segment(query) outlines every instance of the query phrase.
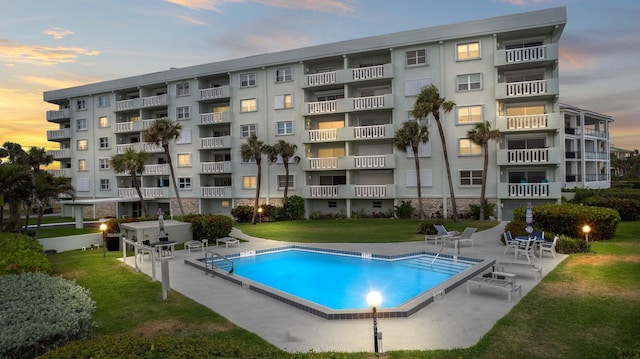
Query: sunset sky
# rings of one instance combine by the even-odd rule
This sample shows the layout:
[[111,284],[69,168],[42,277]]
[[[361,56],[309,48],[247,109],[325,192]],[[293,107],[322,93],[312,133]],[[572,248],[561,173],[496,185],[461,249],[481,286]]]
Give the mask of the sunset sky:
[[58,144],[46,141],[46,131],[58,127],[46,122],[45,111],[58,109],[42,100],[45,91],[165,70],[171,67],[183,67],[271,52],[432,26],[449,24],[566,5],[568,21],[560,42],[560,102],[612,116],[615,120],[611,128],[611,138],[613,146],[631,149],[640,149],[640,90],[640,0],[394,0],[81,0],[0,0],[0,145],[6,141],[19,142],[23,147],[38,146],[54,150]]

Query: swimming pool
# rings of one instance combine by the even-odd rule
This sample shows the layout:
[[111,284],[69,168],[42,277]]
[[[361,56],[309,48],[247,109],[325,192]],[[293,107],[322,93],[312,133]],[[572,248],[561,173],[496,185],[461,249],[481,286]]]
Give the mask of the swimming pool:
[[[227,257],[233,260],[233,275],[217,270],[214,274],[250,289],[327,319],[353,319],[367,316],[370,311],[366,303],[366,295],[373,290],[383,293],[383,302],[378,314],[382,317],[402,317],[409,316],[445,294],[467,278],[489,266],[484,261],[466,257],[455,258],[449,255],[441,255],[434,261],[434,252],[416,252],[393,256],[384,256],[368,253],[338,251],[298,246],[291,246],[258,251],[241,252]],[[199,264],[204,266],[204,259],[198,259]]]

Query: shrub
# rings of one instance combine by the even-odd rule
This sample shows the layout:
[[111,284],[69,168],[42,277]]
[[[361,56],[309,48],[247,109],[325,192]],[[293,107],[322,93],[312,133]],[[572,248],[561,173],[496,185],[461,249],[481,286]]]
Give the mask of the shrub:
[[[526,227],[527,225],[525,221],[521,220],[512,220],[511,222],[507,223],[507,224],[504,229],[505,232],[509,231],[514,239],[517,236],[525,236],[529,233],[526,232]],[[501,233],[500,237],[500,241],[505,244],[505,240],[503,235]]]
[[612,197],[605,197],[594,196],[583,199],[584,204],[590,206],[605,207],[614,209],[618,211],[623,221],[635,221],[640,219],[640,200]]
[[588,247],[584,238],[574,238],[564,235],[560,235],[557,243],[556,244],[556,252],[565,254],[578,253],[584,253],[588,252]]
[[[476,220],[480,220],[480,205],[478,204],[470,204],[469,209],[469,213],[470,217]],[[495,212],[495,203],[485,201],[485,207],[484,205],[485,213],[485,219],[489,218],[490,216],[494,216]]]
[[48,273],[51,269],[51,263],[44,252],[43,247],[35,238],[29,236],[13,233],[2,233],[0,236],[0,275],[11,274],[18,274],[28,272],[43,272]]
[[92,316],[95,309],[95,302],[91,300],[87,290],[61,277],[50,277],[41,273],[27,273],[18,275],[9,275],[0,277],[0,330],[0,358],[33,358],[47,351],[61,346],[70,341],[91,338],[93,334]]
[[437,234],[437,230],[435,229],[434,225],[443,225],[444,223],[445,222],[441,219],[428,219],[421,222],[418,229],[418,233],[432,235]]
[[294,220],[301,219],[305,218],[305,199],[297,195],[293,195],[288,197],[286,219],[290,219]]
[[230,217],[223,215],[215,215],[211,214],[201,215],[191,215],[185,216],[184,220],[192,224],[193,239],[200,240],[198,239],[207,238],[211,240],[229,236],[233,226],[233,222]]
[[235,219],[238,222],[244,223],[249,222],[251,222],[253,217],[254,207],[252,206],[248,206],[244,205],[246,206],[239,206],[235,207],[231,210],[231,214]]
[[415,210],[410,201],[406,201],[404,200],[398,205],[394,206],[395,213],[396,217],[405,219],[412,218],[415,212]]
[[[590,237],[595,241],[612,239],[615,235],[616,229],[620,219],[619,213],[613,209],[600,207],[586,206],[571,204],[546,204],[532,207],[534,222],[534,229],[552,233],[561,234],[576,238],[580,238],[583,236],[582,227],[587,224],[591,227]],[[522,207],[514,210],[514,218],[524,222],[526,209]]]

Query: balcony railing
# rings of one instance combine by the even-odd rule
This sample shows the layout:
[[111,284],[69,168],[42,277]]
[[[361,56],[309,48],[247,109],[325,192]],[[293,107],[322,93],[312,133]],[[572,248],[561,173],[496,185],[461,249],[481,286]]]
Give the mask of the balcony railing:
[[314,170],[334,169],[338,168],[338,158],[336,157],[327,157],[325,158],[308,158],[309,162],[309,169]]
[[230,193],[226,192],[230,191],[231,187],[223,186],[205,186],[203,187],[202,188],[202,197],[205,198],[227,198],[231,197]]
[[307,86],[318,86],[331,84],[336,83],[336,70],[331,72],[326,72],[308,75],[307,76]]
[[585,181],[589,182],[602,181],[607,181],[609,177],[607,174],[586,174],[585,177]]
[[338,186],[332,185],[325,185],[323,186],[309,186],[309,192],[311,198],[338,198]]
[[517,184],[508,184],[508,197],[549,197],[549,183],[521,183]]
[[360,68],[351,69],[352,76],[352,80],[357,80],[355,81],[380,78],[384,77],[384,65],[378,65],[376,66],[372,66]]
[[230,122],[230,111],[223,111],[225,112],[204,113],[200,114],[200,124],[204,125],[208,125],[220,123],[225,123]]
[[540,149],[529,149],[509,150],[507,151],[508,159],[508,163],[512,164],[517,163],[521,164],[530,163],[544,163],[548,162],[548,158],[549,152],[545,147]]
[[144,108],[159,107],[167,105],[166,94],[151,96],[146,97],[123,100],[116,102],[116,111],[123,111]]
[[354,138],[357,139],[382,138],[386,137],[386,125],[376,125],[374,126],[361,126],[353,128]]
[[331,113],[337,111],[337,100],[331,100],[327,101],[323,101],[315,102],[308,103],[308,110],[309,114],[314,114]]
[[70,131],[69,127],[64,129],[54,130],[48,130],[47,133],[47,139],[50,141],[61,140],[70,138]]
[[229,90],[229,86],[225,85],[225,86],[216,87],[203,89],[200,89],[200,100],[208,100],[224,98],[230,97]]
[[71,157],[71,153],[70,149],[66,148],[68,149],[51,150],[47,150],[47,155],[53,156],[54,160],[57,160],[65,158],[69,158]]
[[70,119],[70,113],[68,108],[64,109],[58,110],[51,110],[46,112],[46,115],[47,121],[52,122],[56,122],[61,120]]
[[125,153],[128,148],[130,148],[135,149],[133,143],[128,143],[130,144],[120,144],[116,145],[116,153],[119,154]]
[[540,46],[523,48],[513,49],[506,50],[506,63],[512,63],[523,62],[541,60],[546,58],[546,48],[545,44]]
[[145,165],[143,174],[146,175],[167,175],[168,173],[168,164],[156,164],[154,165]]
[[146,142],[143,144],[143,148],[144,152],[154,153],[155,152],[163,152],[164,150],[160,144],[150,143]]
[[378,96],[371,96],[365,97],[353,98],[353,106],[354,110],[363,110],[383,108],[385,107],[385,95],[380,95]]
[[225,173],[229,171],[225,169],[229,166],[229,162],[225,161],[220,161],[222,162],[205,162],[201,163],[201,172],[204,173]]
[[547,128],[548,124],[548,117],[545,113],[540,115],[535,115],[513,116],[507,116],[507,129],[542,129]]
[[393,64],[384,64],[382,65],[378,65],[365,67],[342,69],[334,71],[307,75],[300,87],[313,87],[348,83],[393,77]]
[[[142,187],[140,189],[144,198],[163,198],[168,196],[165,193],[165,187]],[[118,196],[124,198],[137,198],[138,196],[137,192],[135,188],[118,188]]]
[[230,136],[222,136],[218,137],[213,137],[201,138],[201,148],[204,149],[210,149],[227,148],[231,147],[230,140]]
[[372,155],[370,156],[358,156],[354,157],[354,165],[356,169],[382,168],[385,168],[385,163],[386,155]]
[[354,185],[355,193],[355,197],[362,198],[383,198],[387,196],[387,185]]
[[543,94],[547,93],[547,80],[538,80],[536,81],[529,81],[508,83],[506,84],[507,94],[508,97],[523,96],[527,96]]
[[314,142],[327,141],[336,140],[337,138],[337,128],[332,128],[334,129],[311,130],[308,131],[309,137],[309,141]]
[[48,173],[55,177],[70,177],[71,175],[71,170],[67,168],[68,169],[63,169],[47,170]]

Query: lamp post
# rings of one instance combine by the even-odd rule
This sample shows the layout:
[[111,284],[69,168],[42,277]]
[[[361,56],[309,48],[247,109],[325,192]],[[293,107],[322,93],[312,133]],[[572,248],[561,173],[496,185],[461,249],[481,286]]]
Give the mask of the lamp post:
[[588,240],[590,231],[591,231],[591,227],[588,225],[584,225],[582,228],[583,233],[585,234],[585,238],[587,247],[587,251],[589,251],[589,244]]
[[102,237],[103,241],[102,245],[103,249],[103,258],[106,258],[106,242],[105,238],[107,226],[105,223],[101,223],[100,225],[100,229],[102,232]]
[[377,307],[381,306],[382,301],[382,297],[380,293],[376,291],[371,291],[367,296],[367,304],[372,307],[373,315],[372,314],[373,320],[374,346],[374,350],[377,356],[379,352],[379,347],[378,336],[379,334],[377,328]]
[[262,207],[259,207],[258,209],[259,219],[259,223],[261,223],[262,214],[263,210]]

